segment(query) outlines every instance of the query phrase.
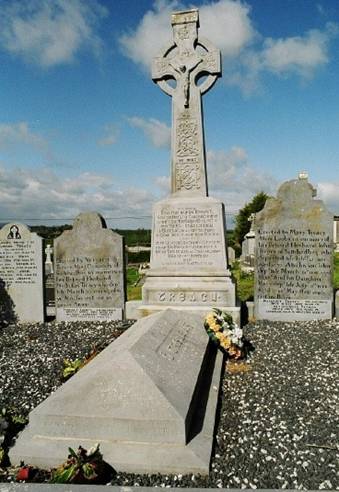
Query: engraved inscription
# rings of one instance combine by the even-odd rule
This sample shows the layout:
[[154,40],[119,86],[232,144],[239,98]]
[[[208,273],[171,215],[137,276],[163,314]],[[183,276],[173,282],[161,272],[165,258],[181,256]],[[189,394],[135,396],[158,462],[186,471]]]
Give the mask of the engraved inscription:
[[[327,299],[331,297],[331,276],[332,244],[329,234],[323,231],[287,229],[280,229],[268,231],[259,228],[257,232],[257,247],[256,252],[257,260],[257,294],[260,299],[304,299]],[[300,304],[300,309],[304,306],[306,310],[306,304]]]
[[9,240],[0,240],[0,277],[5,283],[7,288],[8,287],[13,284],[19,285],[30,284],[35,284],[38,280],[38,269],[36,255],[36,242],[33,240],[24,240],[16,238]]
[[62,259],[58,259],[56,264],[57,268],[56,283],[57,291],[57,305],[64,307],[80,308],[103,307],[114,304],[121,305],[122,293],[122,263],[116,258],[99,258],[83,256]]
[[185,322],[171,329],[165,339],[161,344],[156,351],[160,356],[166,359],[171,361],[175,360],[179,362],[179,361],[183,359],[188,348],[189,344],[186,343],[189,336],[192,333],[193,327]]
[[330,300],[300,299],[259,299],[259,309],[267,314],[274,314],[278,313],[283,314],[304,314],[322,316],[331,315],[332,304]]
[[154,242],[152,246],[152,263],[157,261],[163,266],[188,267],[221,265],[224,261],[226,263],[223,238],[220,217],[216,210],[211,208],[189,207],[182,208],[170,207],[163,207],[156,215]]
[[219,292],[214,291],[210,292],[196,290],[192,291],[186,290],[188,291],[156,291],[150,295],[150,300],[155,302],[174,303],[184,304],[199,303],[211,303],[222,302],[223,299],[226,299],[227,291]]

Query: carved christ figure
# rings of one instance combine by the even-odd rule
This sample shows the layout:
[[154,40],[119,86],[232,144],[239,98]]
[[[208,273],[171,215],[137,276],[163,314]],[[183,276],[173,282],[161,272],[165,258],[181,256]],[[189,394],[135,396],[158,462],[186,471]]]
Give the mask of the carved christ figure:
[[[208,196],[207,186],[204,138],[201,95],[210,89],[221,74],[220,61],[220,52],[204,39],[198,38],[198,30],[199,24],[198,9],[174,13],[172,17],[173,43],[162,52],[160,56],[153,59],[152,78],[161,88],[164,92],[172,97],[172,137],[171,190],[172,194],[190,196]],[[204,80],[199,85],[199,82],[205,76]]]

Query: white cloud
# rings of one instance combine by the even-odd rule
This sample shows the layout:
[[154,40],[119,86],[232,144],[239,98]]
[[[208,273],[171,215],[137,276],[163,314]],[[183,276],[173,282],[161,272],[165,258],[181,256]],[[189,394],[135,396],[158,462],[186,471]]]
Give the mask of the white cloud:
[[336,32],[336,28],[333,24],[328,23],[324,31],[314,29],[309,31],[302,36],[291,37],[283,39],[275,39],[269,38],[264,41],[263,49],[261,55],[261,68],[280,74],[289,72],[293,72],[305,77],[312,76],[315,70],[329,61],[328,54],[328,45],[331,38]]
[[[313,29],[307,32],[284,38],[265,38],[255,30],[250,16],[251,12],[250,8],[244,1],[228,0],[221,0],[202,5],[199,10],[200,20],[200,34],[210,40],[214,45],[220,49],[224,58],[224,80],[227,85],[233,85],[239,87],[246,96],[261,88],[263,74],[268,72],[280,76],[295,74],[303,79],[313,77],[318,69],[330,61],[329,52],[331,39],[338,34],[338,25],[329,21],[323,29]],[[184,4],[175,0],[168,2],[158,0],[154,4],[153,9],[146,13],[137,27],[129,32],[122,35],[119,40],[124,54],[146,70],[150,69],[152,60],[166,44],[170,43],[172,39],[170,20],[171,12],[176,9],[185,8]]]
[[10,2],[6,0],[0,0],[1,11],[0,24],[0,46],[7,51],[22,58],[27,62],[46,67],[72,62],[77,52],[85,46],[97,52],[101,45],[100,39],[95,32],[95,28],[98,22],[107,12],[106,8],[101,5],[95,0],[88,2],[80,0],[14,0]]
[[24,144],[36,147],[40,149],[46,149],[48,145],[47,141],[43,137],[37,133],[33,132],[29,127],[28,122],[18,122],[20,123],[8,124],[0,123],[0,149],[14,144]]
[[250,164],[246,150],[241,147],[233,147],[228,152],[222,151],[207,151],[207,161],[209,192],[210,196],[216,196],[223,200],[227,210],[236,213],[244,204],[252,199],[254,195],[262,191],[271,194],[276,191],[277,181],[272,176],[256,169]]
[[171,141],[171,128],[164,123],[154,118],[146,119],[139,117],[134,116],[134,117],[127,118],[128,123],[133,127],[141,129],[147,138],[149,138],[151,142],[154,146],[158,148],[162,147],[169,148]]
[[170,194],[171,188],[170,177],[168,176],[159,176],[154,179],[154,182],[157,187],[158,187],[161,192],[162,195],[166,196]]
[[[220,0],[214,3],[203,5],[199,10],[201,28],[200,31],[201,35],[207,38],[219,48],[225,56],[236,56],[254,37],[255,31],[249,18],[249,7],[243,3],[231,0]],[[125,55],[148,70],[150,69],[152,60],[166,44],[170,43],[172,39],[172,29],[170,23],[170,17],[173,10],[185,7],[177,1],[166,2],[156,1],[153,8],[147,12],[135,30],[121,36],[120,43]]]
[[109,124],[105,126],[104,131],[105,136],[97,141],[98,145],[103,146],[109,146],[114,144],[117,142],[119,135],[119,129],[116,125],[112,124]]
[[121,47],[125,55],[137,64],[141,65],[149,71],[153,58],[158,54],[159,50],[171,40],[172,30],[170,24],[170,16],[173,10],[179,7],[179,3],[175,0],[170,2],[156,1],[154,4],[153,10],[149,10],[144,16],[140,23],[135,30],[122,35],[119,40]]
[[321,182],[316,186],[317,190],[317,198],[323,200],[328,209],[335,215],[339,216],[339,181],[335,182]]
[[[124,217],[128,216],[139,217],[151,215],[151,208],[155,197],[148,190],[134,188],[116,189],[112,177],[86,172],[74,178],[61,179],[57,174],[47,168],[41,169],[7,169],[3,165],[0,169],[0,222],[10,219],[25,221],[25,219],[41,219],[41,223],[45,223],[43,218],[58,219],[62,222],[66,219],[72,219],[79,213],[83,211],[94,210],[102,214],[104,218],[115,217]],[[114,227],[130,226],[131,222],[118,220],[114,223]],[[136,221],[135,227],[140,227],[140,220]],[[51,225],[55,222],[45,222]]]

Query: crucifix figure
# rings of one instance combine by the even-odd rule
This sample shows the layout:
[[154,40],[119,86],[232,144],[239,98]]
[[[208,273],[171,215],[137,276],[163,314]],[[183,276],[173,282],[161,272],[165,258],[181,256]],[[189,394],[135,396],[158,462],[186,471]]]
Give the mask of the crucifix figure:
[[191,196],[207,196],[208,192],[207,187],[204,138],[201,95],[210,89],[221,74],[220,52],[208,41],[198,37],[198,30],[199,24],[198,9],[172,13],[173,43],[164,50],[161,55],[153,60],[152,71],[152,79],[164,92],[172,97],[172,152],[171,175],[171,192],[176,195]]

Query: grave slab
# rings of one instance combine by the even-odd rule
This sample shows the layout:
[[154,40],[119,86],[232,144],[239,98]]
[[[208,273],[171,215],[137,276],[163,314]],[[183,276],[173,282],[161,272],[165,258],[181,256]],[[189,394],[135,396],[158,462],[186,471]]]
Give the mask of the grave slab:
[[19,223],[9,223],[2,227],[0,231],[0,287],[2,310],[4,318],[9,322],[29,323],[30,322],[44,322],[43,272],[42,238],[35,233],[32,233],[26,225]]
[[90,446],[99,441],[105,460],[117,470],[134,472],[189,473],[208,473],[212,446],[215,417],[221,375],[222,353],[209,343],[203,324],[203,316],[197,313],[168,310],[140,320],[34,410],[30,413],[28,426],[20,435],[10,454],[11,463],[18,463],[22,460],[33,465],[42,466],[55,466],[62,462],[68,447]]
[[122,319],[123,315],[125,298],[124,254],[123,239],[120,235],[106,228],[105,221],[99,214],[92,212],[81,214],[75,219],[73,229],[69,231],[64,231],[60,237],[54,241],[55,282],[56,296],[55,302],[56,306],[56,321],[104,321]]
[[306,321],[316,319],[331,319],[333,314],[333,294],[332,279],[333,257],[333,216],[326,208],[322,200],[315,200],[316,191],[309,182],[306,175],[302,174],[299,178],[283,183],[278,190],[277,197],[268,199],[263,210],[256,214],[255,222],[256,238],[255,295],[255,318],[276,321]]

